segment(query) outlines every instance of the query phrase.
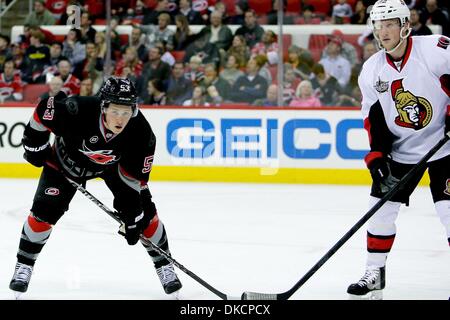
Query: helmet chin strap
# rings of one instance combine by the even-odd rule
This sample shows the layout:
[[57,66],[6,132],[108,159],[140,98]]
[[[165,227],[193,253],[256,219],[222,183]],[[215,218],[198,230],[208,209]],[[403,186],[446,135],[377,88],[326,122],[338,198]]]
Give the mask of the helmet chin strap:
[[[400,31],[400,39],[398,43],[394,48],[390,50],[386,50],[378,37],[374,31],[374,37],[375,37],[380,48],[381,48],[388,54],[390,54],[396,51],[406,39],[407,39],[411,32],[412,28],[407,28],[407,30],[405,26],[403,26]],[[404,36],[403,33],[406,32],[406,33]]]

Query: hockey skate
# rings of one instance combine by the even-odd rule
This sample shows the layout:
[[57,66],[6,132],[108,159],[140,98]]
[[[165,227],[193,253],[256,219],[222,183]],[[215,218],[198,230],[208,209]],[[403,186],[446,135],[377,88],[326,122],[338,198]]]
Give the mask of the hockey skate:
[[27,291],[31,276],[33,271],[33,267],[22,263],[17,262],[16,265],[14,274],[9,286],[9,288],[15,292],[16,299],[18,299],[22,293],[26,292]]
[[167,294],[172,294],[176,292],[181,289],[182,285],[177,276],[174,269],[173,263],[169,263],[169,264],[159,266],[155,264],[156,271],[164,290]]
[[386,288],[385,287],[385,267],[377,268],[379,267],[368,267],[363,277],[356,283],[352,284],[348,287],[347,292],[351,300],[382,300],[383,298],[382,289]]

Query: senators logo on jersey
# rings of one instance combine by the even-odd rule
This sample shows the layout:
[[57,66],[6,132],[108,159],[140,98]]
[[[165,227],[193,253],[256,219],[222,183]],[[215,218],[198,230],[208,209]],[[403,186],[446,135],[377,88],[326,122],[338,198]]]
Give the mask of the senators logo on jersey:
[[450,195],[450,179],[447,179],[446,182],[446,187],[444,191],[445,194]]
[[427,126],[430,122],[432,118],[432,107],[429,101],[425,98],[416,96],[412,93],[404,89],[402,82],[403,79],[392,81],[391,88],[392,99],[394,100],[397,111],[399,115],[395,119],[395,123],[400,126],[417,130],[419,130]]

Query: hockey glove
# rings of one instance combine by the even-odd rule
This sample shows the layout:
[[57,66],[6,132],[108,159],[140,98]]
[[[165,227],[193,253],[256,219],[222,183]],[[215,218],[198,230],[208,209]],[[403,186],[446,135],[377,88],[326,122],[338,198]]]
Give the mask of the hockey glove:
[[51,149],[49,141],[42,145],[35,145],[25,136],[22,140],[23,145],[25,152],[23,156],[25,160],[34,166],[38,167],[42,167],[45,163],[51,156]]
[[369,168],[372,179],[375,185],[382,193],[386,193],[390,191],[400,180],[395,177],[391,174],[390,166],[386,158],[376,158],[370,163]]
[[151,219],[149,214],[146,214],[144,210],[136,217],[132,216],[130,217],[122,212],[118,214],[123,222],[123,224],[121,227],[122,230],[118,233],[123,233],[129,245],[135,245],[138,241],[142,233],[149,224]]

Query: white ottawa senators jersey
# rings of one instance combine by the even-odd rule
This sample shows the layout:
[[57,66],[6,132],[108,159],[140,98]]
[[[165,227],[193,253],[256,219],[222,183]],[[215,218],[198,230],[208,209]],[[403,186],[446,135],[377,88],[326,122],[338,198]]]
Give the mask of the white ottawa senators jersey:
[[[439,35],[417,36],[408,38],[406,53],[401,61],[393,61],[384,51],[380,51],[373,55],[364,65],[358,80],[363,97],[362,106],[365,127],[368,132],[372,152],[381,152],[385,155],[391,154],[393,160],[402,163],[410,164],[417,163],[438,141],[444,137],[445,127],[445,118],[450,106],[450,39]],[[450,154],[450,142],[440,149],[431,160],[439,159]]]

